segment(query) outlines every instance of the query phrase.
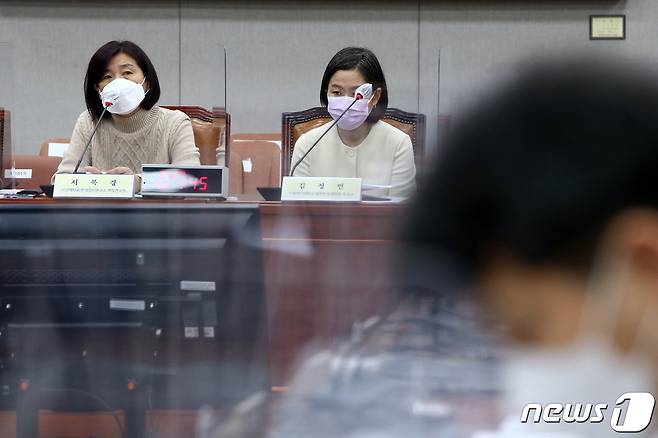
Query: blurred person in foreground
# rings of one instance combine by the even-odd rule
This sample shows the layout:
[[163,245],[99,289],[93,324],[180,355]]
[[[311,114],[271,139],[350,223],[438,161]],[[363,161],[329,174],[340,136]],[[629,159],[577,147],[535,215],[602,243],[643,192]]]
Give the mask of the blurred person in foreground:
[[[500,430],[483,436],[545,436],[618,436],[618,431],[639,432],[647,436],[658,435],[658,429],[649,423],[654,404],[653,395],[620,397],[627,392],[655,393],[658,374],[658,90],[654,74],[620,69],[604,61],[547,62],[533,69],[475,110],[457,131],[452,143],[442,153],[432,176],[426,182],[412,213],[409,242],[423,254],[438,254],[470,273],[484,309],[503,328],[512,348],[503,367],[504,406],[500,412],[510,415]],[[530,402],[537,407],[523,412]]]
[[[420,190],[410,215],[404,260],[410,265],[405,283],[430,294],[416,295],[388,317],[356,330],[354,338],[338,349],[317,353],[303,364],[288,393],[273,408],[260,398],[243,405],[237,416],[206,436],[238,436],[236,431],[250,425],[264,436],[365,437],[598,437],[618,435],[611,424],[623,427],[641,423],[646,412],[631,399],[617,406],[617,397],[628,392],[655,392],[658,369],[658,233],[658,90],[650,74],[618,70],[605,62],[552,62],[542,63],[498,91],[463,119]],[[459,298],[473,298],[491,325],[483,326],[479,314],[459,307]],[[523,409],[527,403],[537,403],[541,410],[536,424],[534,411],[528,414],[529,424],[522,424]],[[501,326],[510,349],[501,354],[494,335]],[[650,423],[642,436],[658,435]],[[559,404],[546,415],[549,402]]]

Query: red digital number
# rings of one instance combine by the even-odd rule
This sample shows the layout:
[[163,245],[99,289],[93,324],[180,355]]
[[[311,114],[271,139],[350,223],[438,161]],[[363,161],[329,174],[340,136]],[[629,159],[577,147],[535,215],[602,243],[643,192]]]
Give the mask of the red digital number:
[[200,179],[199,177],[200,189],[198,190],[202,191],[206,191],[207,189],[207,176],[202,176]]

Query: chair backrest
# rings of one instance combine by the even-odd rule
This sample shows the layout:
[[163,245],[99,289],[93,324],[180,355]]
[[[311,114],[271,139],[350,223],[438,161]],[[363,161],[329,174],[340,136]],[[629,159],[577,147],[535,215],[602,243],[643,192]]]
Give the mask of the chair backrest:
[[230,138],[232,141],[255,140],[269,141],[281,144],[282,137],[280,132],[275,133],[240,133],[232,134]]
[[37,155],[14,155],[13,160],[15,164],[15,169],[23,169],[31,171],[31,178],[15,178],[16,187],[24,189],[38,189],[40,185],[46,185],[51,184],[51,177],[56,171],[61,161],[61,157],[57,157]]
[[[327,111],[326,107],[316,107],[307,110],[296,112],[286,112],[282,114],[282,176],[289,173],[295,143],[302,134],[331,121],[331,117]],[[411,113],[395,108],[387,108],[382,121],[386,122],[408,134],[411,138],[417,167],[421,165],[424,157],[425,145],[425,114]]]
[[67,145],[70,143],[70,139],[61,137],[53,137],[45,140],[41,145],[39,153],[40,156],[53,156],[62,157],[65,150]]
[[241,157],[241,161],[240,166],[243,171],[243,193],[248,194],[258,194],[257,187],[275,187],[280,185],[281,163],[281,150],[276,141],[239,139],[237,135],[231,137],[231,150],[239,153]]
[[231,125],[231,117],[224,107],[212,107],[212,113],[214,118],[219,121],[223,121],[223,132],[224,134],[222,139],[225,152],[226,156],[230,156],[230,147]]
[[225,157],[229,155],[228,137],[230,130],[230,115],[224,111],[216,110],[210,111],[198,106],[179,106],[167,105],[163,108],[182,111],[190,117],[194,134],[195,144],[199,148],[200,156],[200,161],[202,165],[212,165],[217,164],[230,166],[230,160],[226,163]]

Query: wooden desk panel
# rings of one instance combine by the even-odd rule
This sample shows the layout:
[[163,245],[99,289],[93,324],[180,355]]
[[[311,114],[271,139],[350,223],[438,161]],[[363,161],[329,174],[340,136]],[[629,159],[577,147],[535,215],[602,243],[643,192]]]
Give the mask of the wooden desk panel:
[[[91,412],[87,413],[73,412],[55,412],[44,410],[39,414],[39,438],[87,438],[91,437],[108,438],[121,438],[116,422],[112,415],[107,412]],[[180,410],[176,411],[158,411],[150,411],[147,415],[147,423],[150,429],[156,431],[157,438],[194,438],[197,418],[197,412]],[[0,438],[16,438],[16,414],[12,411],[0,411]],[[123,412],[117,410],[116,414],[123,427]]]
[[273,385],[283,385],[289,377],[295,363],[305,346],[326,347],[339,336],[348,334],[353,323],[371,316],[386,313],[394,306],[395,300],[393,273],[396,231],[403,207],[396,205],[312,204],[260,204],[264,253],[265,275],[268,301],[270,349]]

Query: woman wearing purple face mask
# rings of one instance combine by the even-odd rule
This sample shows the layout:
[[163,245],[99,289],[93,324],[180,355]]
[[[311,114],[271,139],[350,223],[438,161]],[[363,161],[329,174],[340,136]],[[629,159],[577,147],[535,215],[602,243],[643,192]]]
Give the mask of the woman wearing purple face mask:
[[[360,177],[364,183],[391,187],[367,193],[375,195],[397,197],[410,197],[415,191],[415,166],[411,137],[381,120],[389,103],[385,78],[378,60],[372,51],[364,48],[348,47],[338,52],[330,61],[323,76],[320,93],[320,100],[335,121],[353,103],[356,89],[365,83],[373,84],[372,98],[357,101],[296,168],[293,176],[311,176]],[[292,163],[297,163],[327,128],[326,124],[302,135],[295,144]]]

